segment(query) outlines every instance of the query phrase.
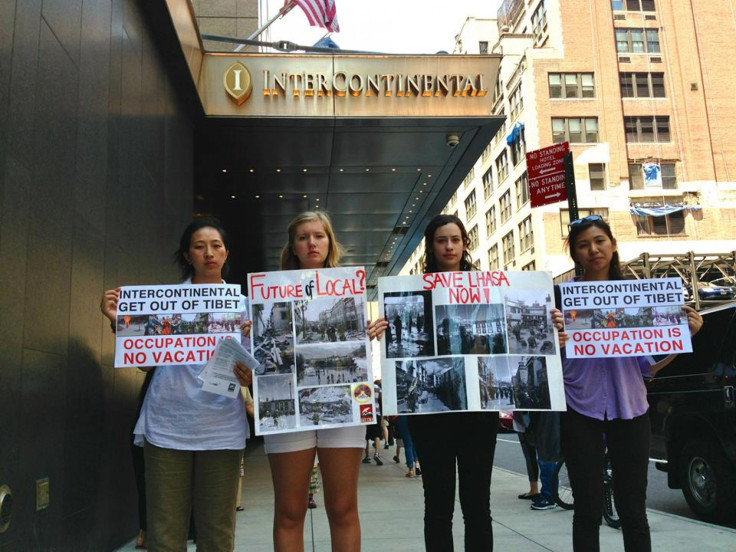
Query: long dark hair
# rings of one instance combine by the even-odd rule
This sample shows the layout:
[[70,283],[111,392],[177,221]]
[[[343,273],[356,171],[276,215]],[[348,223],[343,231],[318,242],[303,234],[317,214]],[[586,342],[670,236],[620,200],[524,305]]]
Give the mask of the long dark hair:
[[475,269],[467,249],[469,247],[470,241],[466,230],[461,220],[456,215],[438,214],[433,217],[428,224],[424,232],[425,246],[425,258],[424,273],[439,272],[436,260],[433,253],[434,237],[435,233],[439,227],[449,224],[456,224],[460,230],[465,249],[461,258],[460,267],[460,271],[469,271]]
[[[617,242],[609,225],[601,218],[596,220],[587,220],[583,219],[580,223],[575,224],[569,227],[569,232],[564,244],[567,248],[571,258],[575,262],[576,266],[581,266],[576,257],[575,244],[580,234],[585,231],[594,226],[602,230],[608,237],[615,246]],[[609,268],[609,273],[608,278],[611,280],[621,280],[626,279],[621,268],[618,250],[613,252]]]
[[[186,227],[181,236],[178,248],[173,255],[175,263],[180,267],[182,279],[186,280],[190,278],[194,275],[194,270],[192,266],[186,258],[190,248],[192,235],[202,228],[211,227],[219,233],[226,250],[229,250],[229,238],[224,228],[219,220],[213,217],[202,217],[194,220]],[[230,264],[227,259],[222,269],[222,275],[224,279],[227,275]]]

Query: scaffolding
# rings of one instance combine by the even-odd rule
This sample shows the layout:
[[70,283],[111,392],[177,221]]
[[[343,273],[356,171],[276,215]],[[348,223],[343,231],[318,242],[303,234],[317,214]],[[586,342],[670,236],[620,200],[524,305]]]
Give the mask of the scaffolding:
[[[696,291],[699,283],[707,283],[716,279],[725,278],[732,280],[736,286],[736,251],[721,253],[704,254],[690,251],[682,254],[667,254],[659,255],[647,253],[643,253],[638,257],[623,263],[622,268],[624,275],[628,278],[641,279],[671,277],[680,277],[683,281],[683,285],[689,293],[688,299],[697,310],[721,302],[716,300],[702,300]],[[553,278],[556,285],[573,279],[576,270],[572,269]]]

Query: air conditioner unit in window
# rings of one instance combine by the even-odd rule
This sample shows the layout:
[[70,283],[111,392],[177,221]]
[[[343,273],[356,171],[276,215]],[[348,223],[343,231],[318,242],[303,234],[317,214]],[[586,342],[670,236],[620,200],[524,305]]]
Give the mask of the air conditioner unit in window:
[[626,15],[624,14],[614,14],[613,18],[615,19],[613,20],[626,20]]
[[645,15],[645,20],[654,21],[656,21],[657,18],[656,15]]
[[618,57],[619,63],[629,63],[631,62],[631,58],[628,56],[620,56]]
[[658,56],[654,56],[650,57],[650,63],[662,63],[662,57]]

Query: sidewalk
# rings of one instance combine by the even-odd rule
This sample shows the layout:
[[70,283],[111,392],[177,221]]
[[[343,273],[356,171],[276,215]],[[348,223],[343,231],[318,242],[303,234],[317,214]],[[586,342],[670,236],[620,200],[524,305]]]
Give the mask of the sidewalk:
[[[391,461],[392,450],[385,451],[384,466],[362,464],[359,495],[361,523],[363,531],[362,549],[371,552],[419,552],[424,550],[423,535],[423,499],[421,478],[407,479],[405,466]],[[547,511],[530,511],[528,501],[517,500],[516,496],[528,487],[527,477],[495,467],[492,484],[492,507],[495,550],[534,552],[546,551],[567,552],[571,549],[571,532],[572,512],[558,508]],[[243,493],[244,512],[238,513],[235,550],[245,552],[269,552],[273,550],[271,537],[273,498],[268,462],[261,444],[249,443],[246,458],[246,474]],[[653,550],[690,552],[694,550],[731,551],[736,550],[736,530],[708,524],[648,509]],[[305,552],[313,549],[318,552],[330,551],[329,534],[322,493],[316,495],[318,509],[308,511],[305,526]],[[605,525],[601,526],[601,551],[623,551],[621,532]],[[459,502],[456,502],[455,527],[455,551],[463,551],[463,526]],[[130,541],[120,552],[134,552],[134,541]],[[196,548],[191,542],[187,551],[195,552]]]

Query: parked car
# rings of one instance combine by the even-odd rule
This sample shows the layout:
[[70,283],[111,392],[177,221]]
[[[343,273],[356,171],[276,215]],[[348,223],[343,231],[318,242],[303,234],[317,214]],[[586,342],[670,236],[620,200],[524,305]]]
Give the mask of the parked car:
[[499,432],[504,433],[514,432],[513,425],[513,411],[501,410],[499,413]]
[[647,382],[652,438],[650,456],[661,461],[657,467],[668,473],[668,487],[681,489],[691,509],[703,520],[714,522],[736,521],[736,412],[734,389],[736,385],[736,302],[701,311],[705,321],[703,329],[693,338],[693,353],[680,355],[669,365]]
[[709,284],[720,287],[727,287],[731,288],[732,292],[736,295],[736,279],[732,277],[725,277],[716,279],[710,281]]
[[697,285],[697,291],[701,300],[732,300],[736,294],[735,290],[731,286],[717,285],[713,282],[699,282]]

